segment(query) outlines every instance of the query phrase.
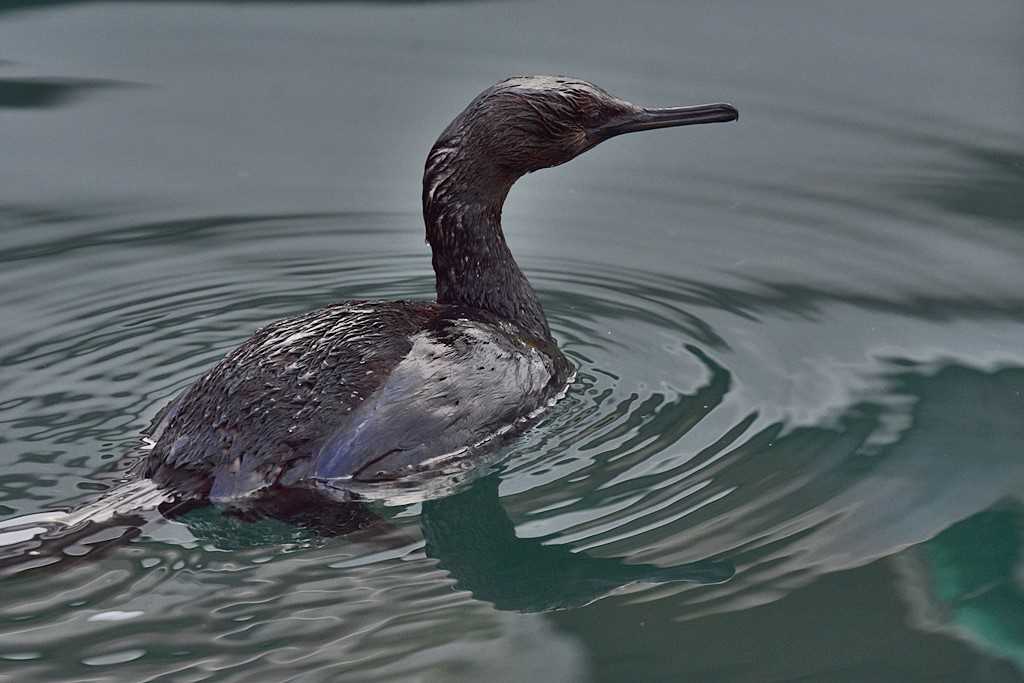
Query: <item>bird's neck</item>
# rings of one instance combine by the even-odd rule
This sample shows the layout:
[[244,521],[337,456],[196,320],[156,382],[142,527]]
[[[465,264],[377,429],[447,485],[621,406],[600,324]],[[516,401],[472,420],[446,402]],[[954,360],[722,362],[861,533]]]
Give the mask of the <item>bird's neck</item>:
[[538,339],[551,340],[550,330],[542,308],[532,287],[514,259],[506,243],[501,225],[502,207],[513,180],[492,169],[457,163],[445,156],[445,150],[435,148],[427,162],[427,173],[424,178],[423,206],[427,240],[432,250],[438,303],[457,305],[483,310],[515,324]]

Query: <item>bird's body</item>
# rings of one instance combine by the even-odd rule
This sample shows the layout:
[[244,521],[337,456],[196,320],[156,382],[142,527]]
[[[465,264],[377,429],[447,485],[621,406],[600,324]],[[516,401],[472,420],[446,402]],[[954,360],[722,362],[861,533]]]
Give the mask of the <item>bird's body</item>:
[[513,183],[526,173],[563,163],[609,138],[626,132],[735,119],[737,111],[727,104],[645,110],[583,81],[551,76],[521,76],[503,81],[482,92],[444,131],[428,155],[423,186],[424,219],[436,277],[437,302],[348,302],[270,324],[255,334],[192,385],[156,418],[150,437],[155,443],[139,470],[164,488],[194,499],[237,502],[258,493],[315,488],[323,483],[394,478],[413,468],[430,466],[443,456],[479,445],[528,418],[564,389],[573,369],[556,345],[539,300],[507,246],[501,224],[501,207]]
[[391,479],[444,456],[481,443],[529,416],[563,388],[571,372],[569,364],[550,341],[528,337],[514,325],[478,310],[427,302],[361,301],[336,305],[267,325],[188,388],[158,419],[151,437],[155,443],[147,459],[146,475],[165,487],[190,490],[216,501],[238,500],[269,487],[290,487],[337,481]]

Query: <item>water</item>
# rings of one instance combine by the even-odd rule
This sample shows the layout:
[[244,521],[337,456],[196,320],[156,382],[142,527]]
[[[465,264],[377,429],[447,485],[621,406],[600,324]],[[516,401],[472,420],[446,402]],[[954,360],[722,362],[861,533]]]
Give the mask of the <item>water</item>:
[[873,1],[824,7],[795,3],[271,3],[16,2],[0,5],[0,519],[84,506],[116,482],[143,429],[162,404],[261,324],[340,299],[430,297],[433,281],[419,213],[419,180],[426,151],[442,127],[478,90],[512,72],[562,72],[593,80],[612,92],[649,106],[732,100],[742,112],[739,123],[627,136],[517,185],[504,212],[509,242],[543,298],[558,339],[580,369],[572,390],[536,427],[500,448],[478,472],[453,474],[432,490],[388,491],[371,509],[382,524],[334,539],[271,521],[241,522],[208,508],[169,522],[152,513],[73,538],[59,555],[20,556],[44,566],[0,580],[0,680],[573,680],[1021,680],[1024,676],[1024,590],[1022,576],[1024,445],[1024,7],[1014,0],[898,7]]

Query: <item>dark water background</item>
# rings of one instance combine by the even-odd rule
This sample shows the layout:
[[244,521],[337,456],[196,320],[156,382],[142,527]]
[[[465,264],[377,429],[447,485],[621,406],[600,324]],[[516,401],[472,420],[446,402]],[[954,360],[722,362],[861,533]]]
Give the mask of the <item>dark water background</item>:
[[[568,396],[534,429],[503,447],[480,477],[446,498],[386,497],[373,510],[389,522],[372,532],[328,539],[274,522],[242,523],[206,509],[173,523],[150,517],[134,540],[85,555],[103,536],[82,538],[60,563],[0,580],[0,681],[386,680],[1011,681],[1024,679],[1024,8],[1019,0],[919,3],[497,2],[339,3],[4,2],[0,19],[0,519],[82,504],[113,484],[119,460],[163,403],[262,323],[346,297],[429,297],[433,281],[419,213],[419,181],[426,150],[449,119],[480,89],[512,72],[567,73],[649,106],[731,100],[741,109],[741,122],[618,138],[562,168],[531,175],[514,189],[505,212],[506,232],[580,375]],[[672,581],[712,575],[731,565],[736,575],[722,584]]]

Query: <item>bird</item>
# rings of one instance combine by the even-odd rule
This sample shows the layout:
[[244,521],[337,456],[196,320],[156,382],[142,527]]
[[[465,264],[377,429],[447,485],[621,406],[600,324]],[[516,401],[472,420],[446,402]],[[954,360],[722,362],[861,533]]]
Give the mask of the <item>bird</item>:
[[191,499],[230,505],[302,491],[343,491],[355,485],[393,480],[486,450],[503,436],[530,422],[567,390],[575,369],[558,347],[536,292],[511,254],[501,226],[502,205],[514,183],[525,174],[566,163],[612,137],[645,130],[737,120],[737,108],[725,103],[660,108],[642,108],[583,80],[561,76],[533,75],[509,77],[485,89],[444,129],[427,156],[423,180],[423,214],[435,278],[435,301],[346,301],[264,326],[190,385],[157,414],[147,434],[149,446],[135,473],[166,491]]

